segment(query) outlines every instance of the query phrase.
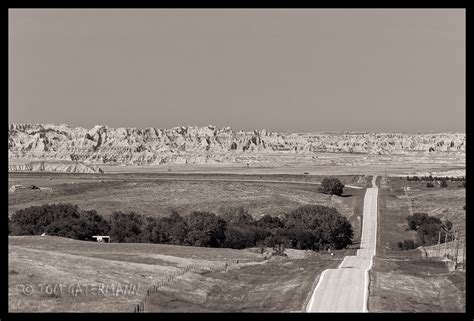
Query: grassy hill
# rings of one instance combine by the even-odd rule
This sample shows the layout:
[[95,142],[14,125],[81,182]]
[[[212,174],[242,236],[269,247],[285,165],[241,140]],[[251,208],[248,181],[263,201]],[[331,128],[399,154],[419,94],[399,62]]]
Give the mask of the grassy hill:
[[[147,311],[301,311],[317,275],[325,269],[337,266],[345,256],[355,250],[336,251],[333,258],[327,253],[313,253],[295,250],[287,250],[288,257],[275,257],[265,260],[265,256],[270,257],[268,252],[261,254],[255,249],[238,250],[151,244],[103,243],[86,242],[51,236],[9,236],[9,311],[17,312],[132,312],[135,305],[143,301],[147,288],[193,264],[201,264],[200,268],[194,269],[178,277],[174,281],[151,296]],[[210,268],[223,266],[227,261],[230,265],[229,272],[211,272]]]

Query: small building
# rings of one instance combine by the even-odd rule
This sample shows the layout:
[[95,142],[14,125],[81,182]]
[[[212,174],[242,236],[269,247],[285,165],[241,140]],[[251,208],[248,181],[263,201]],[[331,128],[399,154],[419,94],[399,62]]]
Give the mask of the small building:
[[93,236],[91,237],[97,240],[97,242],[107,243],[110,243],[110,236]]
[[22,185],[14,185],[10,187],[9,190],[9,191],[14,192],[17,190],[25,190],[26,188]]

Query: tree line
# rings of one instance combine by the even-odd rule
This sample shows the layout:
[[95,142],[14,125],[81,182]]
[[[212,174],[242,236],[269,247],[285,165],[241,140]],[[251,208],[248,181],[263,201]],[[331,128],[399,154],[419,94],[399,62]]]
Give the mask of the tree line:
[[164,217],[145,216],[138,213],[115,211],[107,220],[94,210],[81,210],[76,204],[48,204],[30,207],[16,211],[9,220],[9,235],[39,235],[43,233],[81,240],[92,240],[92,235],[109,235],[112,242],[169,244],[208,247],[221,247],[239,249],[258,246],[281,247],[312,250],[341,249],[352,244],[353,230],[349,221],[334,208],[320,205],[304,205],[281,216],[264,215],[256,219],[242,207],[222,209],[219,215],[208,211],[194,211],[184,216],[175,211]]
[[402,250],[408,250],[413,249],[421,245],[428,246],[437,244],[438,242],[443,243],[447,235],[452,235],[453,229],[453,225],[451,221],[447,220],[443,223],[439,218],[423,213],[415,213],[412,215],[408,215],[407,218],[408,229],[417,232],[416,237],[416,242],[413,240],[406,240],[397,243],[398,248]]

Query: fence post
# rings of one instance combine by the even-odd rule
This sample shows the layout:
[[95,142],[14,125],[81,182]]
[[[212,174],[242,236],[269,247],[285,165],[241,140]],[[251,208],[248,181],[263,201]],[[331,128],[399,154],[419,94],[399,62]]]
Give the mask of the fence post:
[[446,231],[445,236],[445,252],[444,257],[447,257],[447,238],[448,234]]
[[464,238],[463,249],[463,269],[465,272],[465,263],[466,247],[466,241]]
[[439,232],[438,245],[438,253],[437,257],[441,256],[440,255],[440,243],[441,235],[441,231]]

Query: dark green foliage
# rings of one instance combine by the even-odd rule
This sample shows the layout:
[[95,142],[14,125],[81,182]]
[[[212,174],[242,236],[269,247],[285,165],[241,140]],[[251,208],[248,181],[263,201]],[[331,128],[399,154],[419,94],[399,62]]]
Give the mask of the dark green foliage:
[[322,180],[321,185],[322,191],[327,194],[336,195],[340,196],[343,194],[343,190],[344,186],[340,181],[340,180],[334,177],[326,177]]
[[442,187],[440,188],[447,188],[448,186],[447,181],[445,180],[441,180],[440,186]]
[[428,182],[427,184],[426,182],[426,187],[429,188],[434,188],[434,184],[430,182]]

